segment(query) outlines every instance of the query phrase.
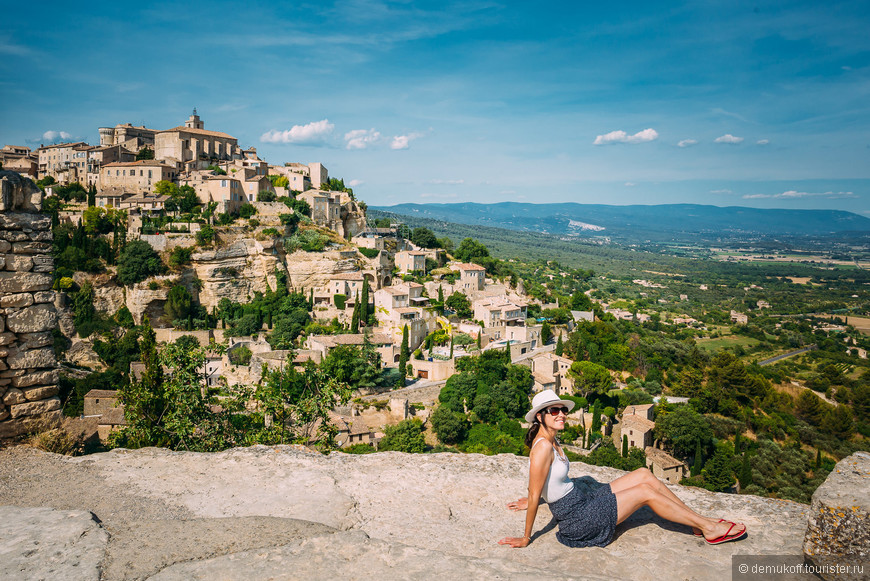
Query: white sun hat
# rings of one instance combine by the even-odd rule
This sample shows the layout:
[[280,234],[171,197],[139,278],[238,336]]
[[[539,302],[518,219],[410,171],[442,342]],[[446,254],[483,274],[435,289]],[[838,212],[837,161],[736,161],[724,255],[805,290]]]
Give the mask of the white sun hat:
[[536,413],[544,408],[557,404],[561,404],[567,407],[569,414],[576,404],[573,401],[560,399],[558,395],[552,390],[544,390],[534,396],[532,403],[532,408],[525,416],[526,421],[530,423],[534,421]]

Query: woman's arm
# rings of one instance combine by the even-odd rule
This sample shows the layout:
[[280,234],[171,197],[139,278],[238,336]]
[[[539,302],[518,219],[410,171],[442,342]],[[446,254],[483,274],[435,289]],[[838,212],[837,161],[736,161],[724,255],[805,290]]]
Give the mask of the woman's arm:
[[520,538],[512,537],[507,537],[499,541],[499,544],[509,545],[514,548],[526,547],[530,542],[538,507],[545,482],[553,459],[552,454],[552,445],[545,441],[542,445],[538,446],[531,452],[530,459],[529,486],[529,494],[527,498],[527,512],[524,536]]

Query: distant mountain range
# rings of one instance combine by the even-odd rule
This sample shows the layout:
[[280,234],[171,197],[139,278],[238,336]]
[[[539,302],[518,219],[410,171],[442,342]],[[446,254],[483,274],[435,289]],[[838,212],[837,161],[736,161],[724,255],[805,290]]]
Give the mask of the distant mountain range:
[[560,236],[585,237],[605,236],[623,238],[724,238],[787,236],[824,236],[848,232],[858,236],[870,235],[870,219],[848,211],[766,209],[685,204],[616,206],[609,205],[566,203],[540,204],[504,202],[492,204],[467,203],[445,204],[401,204],[393,206],[372,206],[372,209],[419,218],[474,225],[483,225],[517,230],[542,232]]

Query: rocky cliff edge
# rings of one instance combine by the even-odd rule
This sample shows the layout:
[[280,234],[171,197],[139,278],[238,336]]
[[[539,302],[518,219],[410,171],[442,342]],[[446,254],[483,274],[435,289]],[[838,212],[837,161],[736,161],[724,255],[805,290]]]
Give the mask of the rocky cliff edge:
[[[21,447],[0,451],[0,532],[0,548],[5,578],[124,579],[416,579],[569,579],[700,580],[731,579],[732,554],[801,554],[811,507],[793,502],[716,493],[678,486],[672,490],[699,512],[746,523],[750,535],[740,542],[710,547],[683,526],[665,522],[643,509],[617,528],[616,539],[607,548],[569,549],[555,540],[555,525],[546,506],[540,509],[533,544],[522,550],[497,545],[498,538],[522,535],[525,514],[508,511],[504,504],[525,494],[527,459],[509,455],[490,456],[449,454],[413,455],[392,452],[367,455],[332,454],[324,456],[291,446],[257,446],[212,454],[167,451],[162,449],[120,450],[73,459]],[[573,463],[571,477],[606,483],[622,474],[619,470]],[[869,456],[857,459],[865,492],[870,462]]]

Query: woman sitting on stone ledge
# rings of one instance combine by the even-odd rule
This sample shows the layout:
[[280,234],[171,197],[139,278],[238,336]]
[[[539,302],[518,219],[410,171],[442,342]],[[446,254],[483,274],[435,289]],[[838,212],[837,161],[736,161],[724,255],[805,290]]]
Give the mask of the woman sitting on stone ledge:
[[687,506],[646,468],[640,468],[601,487],[590,494],[584,494],[568,477],[569,463],[556,438],[557,433],[564,429],[566,416],[574,406],[573,402],[561,399],[551,390],[545,390],[534,397],[531,410],[524,417],[532,424],[526,436],[526,444],[530,446],[529,496],[507,504],[511,510],[527,510],[524,537],[505,537],[498,543],[516,548],[525,547],[530,544],[537,508],[541,500],[547,503],[558,524],[557,540],[570,547],[605,546],[611,542],[616,525],[622,522],[641,507],[648,506],[662,518],[692,527],[696,536],[703,536],[708,544],[718,544],[739,539],[747,534],[743,524],[701,516]]

